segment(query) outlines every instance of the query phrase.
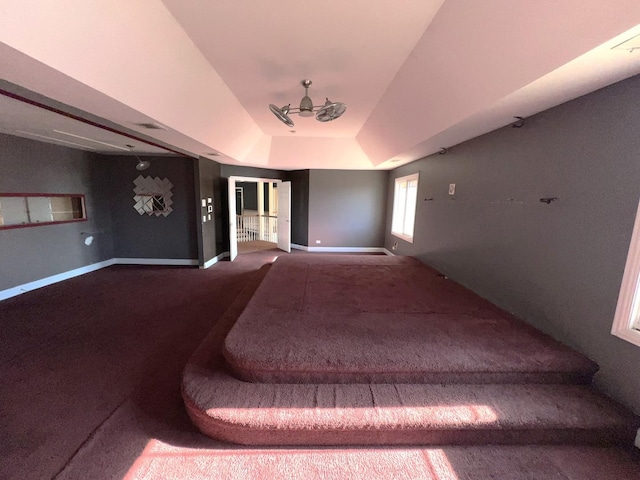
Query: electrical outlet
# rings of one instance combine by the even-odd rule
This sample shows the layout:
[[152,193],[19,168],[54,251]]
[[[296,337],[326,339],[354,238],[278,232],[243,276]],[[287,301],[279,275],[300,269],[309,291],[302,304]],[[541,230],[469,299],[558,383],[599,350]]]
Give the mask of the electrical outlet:
[[321,244],[321,240],[316,240],[315,243],[317,244]]
[[449,185],[449,195],[453,195],[455,194],[456,184],[454,183],[450,184]]
[[398,244],[396,241],[392,246],[392,250],[394,251],[397,250]]

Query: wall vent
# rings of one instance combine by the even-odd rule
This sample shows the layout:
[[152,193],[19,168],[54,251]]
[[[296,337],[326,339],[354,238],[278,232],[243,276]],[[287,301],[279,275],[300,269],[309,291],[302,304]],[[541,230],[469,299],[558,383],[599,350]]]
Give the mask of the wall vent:
[[155,130],[167,130],[167,127],[164,126],[158,123],[152,122],[146,122],[144,123],[138,123],[134,124],[136,125],[143,128]]

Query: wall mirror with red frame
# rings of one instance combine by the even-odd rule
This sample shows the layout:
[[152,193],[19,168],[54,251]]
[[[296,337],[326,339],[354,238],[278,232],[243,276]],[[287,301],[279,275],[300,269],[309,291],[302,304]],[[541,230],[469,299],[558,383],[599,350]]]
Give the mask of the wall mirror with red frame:
[[0,229],[17,228],[51,224],[85,221],[87,219],[84,194],[20,194],[0,193]]

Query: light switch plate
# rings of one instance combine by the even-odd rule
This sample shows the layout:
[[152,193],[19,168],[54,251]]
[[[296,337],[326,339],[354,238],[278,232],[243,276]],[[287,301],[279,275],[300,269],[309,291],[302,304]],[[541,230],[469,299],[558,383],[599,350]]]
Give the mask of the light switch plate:
[[454,183],[450,184],[449,185],[449,195],[453,195],[455,194],[456,184]]

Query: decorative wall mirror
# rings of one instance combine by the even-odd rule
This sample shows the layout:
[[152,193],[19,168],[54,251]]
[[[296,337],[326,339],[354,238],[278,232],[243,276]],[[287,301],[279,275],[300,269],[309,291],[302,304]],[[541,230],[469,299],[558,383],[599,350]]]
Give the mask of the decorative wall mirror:
[[134,209],[141,215],[145,215],[166,216],[172,212],[172,206],[173,202],[172,198],[173,194],[172,190],[173,185],[167,178],[151,177],[145,177],[141,175],[134,180]]

